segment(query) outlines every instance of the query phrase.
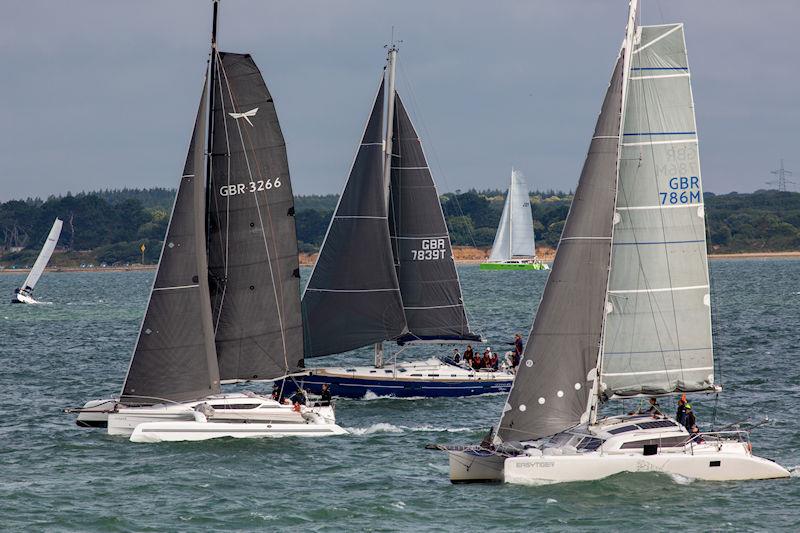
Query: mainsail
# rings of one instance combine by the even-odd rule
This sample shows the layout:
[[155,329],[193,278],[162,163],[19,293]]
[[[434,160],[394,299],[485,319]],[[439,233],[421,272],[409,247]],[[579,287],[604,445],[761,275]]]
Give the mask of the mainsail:
[[466,340],[479,341],[480,337],[470,332],[462,298],[462,293],[453,257],[449,235],[436,188],[417,133],[399,96],[395,94],[396,115],[394,123],[389,212],[389,227],[392,238],[392,248],[409,332],[400,341],[431,341]]
[[535,244],[533,223],[528,186],[524,176],[519,171],[512,169],[511,179],[498,229],[489,258],[490,261],[506,261],[516,257],[530,257],[535,256]]
[[200,398],[220,391],[219,375],[213,340],[207,276],[205,229],[205,159],[204,155],[206,92],[204,88],[186,161],[178,189],[151,294],[122,391],[121,400],[139,403],[157,403],[163,400],[179,401]]
[[61,233],[63,222],[58,218],[56,218],[46,240],[44,245],[20,290],[30,293],[34,290],[35,286],[45,269],[54,251]]
[[298,368],[303,357],[302,320],[299,297],[299,269],[295,229],[293,199],[285,145],[272,98],[257,67],[249,54],[221,53],[217,55],[212,111],[213,133],[210,187],[208,250],[213,323],[220,376],[223,380],[273,378]]
[[318,258],[304,293],[302,303],[305,328],[305,346],[307,358],[339,353],[400,336],[405,331],[406,323],[390,242],[389,228],[387,222],[386,188],[383,182],[383,126],[384,84],[382,79],[347,181],[331,221]]
[[683,28],[682,24],[639,27],[633,51],[628,85],[616,207],[618,217],[615,225],[601,371],[601,391],[607,397],[713,390],[714,382],[711,317],[703,200],[695,119]]
[[504,441],[531,440],[554,434],[579,423],[585,412],[591,391],[590,378],[596,366],[600,342],[609,262],[616,183],[622,89],[623,59],[620,55],[615,66],[574,197],[520,366],[502,415],[497,434]]

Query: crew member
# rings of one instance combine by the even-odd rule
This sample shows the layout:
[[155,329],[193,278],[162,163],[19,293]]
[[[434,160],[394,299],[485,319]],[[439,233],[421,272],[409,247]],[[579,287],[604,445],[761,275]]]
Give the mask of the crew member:
[[686,395],[682,393],[682,395],[678,401],[676,416],[676,420],[679,424],[684,425],[685,418],[686,414],[686,409],[685,407],[687,403]]
[[691,404],[687,403],[685,405],[684,427],[691,433],[692,432],[692,428],[696,426],[697,424],[696,418],[692,408]]
[[298,387],[297,391],[294,394],[290,399],[293,405],[306,405],[307,402],[305,393],[302,388]]
[[324,406],[331,405],[332,397],[329,384],[326,383],[322,385],[320,396],[320,404]]

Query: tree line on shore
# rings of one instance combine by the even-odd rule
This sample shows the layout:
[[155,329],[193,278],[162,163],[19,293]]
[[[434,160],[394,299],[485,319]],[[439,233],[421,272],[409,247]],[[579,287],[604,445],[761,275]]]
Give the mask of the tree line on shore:
[[[158,260],[162,240],[166,230],[175,190],[155,188],[151,189],[117,189],[22,200],[13,200],[0,204],[0,264],[24,266],[32,263],[55,218],[65,220],[59,245],[63,252],[54,258],[56,265],[89,261],[110,264],[141,262],[140,245],[145,244],[144,262],[152,263]],[[761,190],[753,193],[704,194],[709,250],[718,253],[800,251],[800,193]],[[503,207],[504,190],[469,191],[442,194],[441,201],[453,244],[485,248],[492,244]],[[296,197],[296,222],[299,248],[303,252],[316,252],[320,247],[337,201],[337,195],[309,195]],[[557,245],[572,198],[572,194],[556,191],[533,191],[530,196],[537,244],[552,247]]]

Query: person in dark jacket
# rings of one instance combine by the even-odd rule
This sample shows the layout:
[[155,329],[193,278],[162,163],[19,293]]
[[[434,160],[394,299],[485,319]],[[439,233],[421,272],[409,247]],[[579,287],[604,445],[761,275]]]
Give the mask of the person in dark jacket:
[[320,395],[320,404],[324,406],[331,405],[332,397],[329,384],[323,384]]
[[692,404],[686,403],[685,406],[684,427],[686,427],[687,431],[692,432],[692,428],[696,426],[697,424],[696,418],[691,405]]
[[466,349],[464,350],[463,357],[464,362],[466,366],[471,367],[472,367],[474,353],[471,345],[467,345]]
[[302,388],[298,388],[294,395],[290,399],[293,405],[306,405],[307,401],[305,393]]
[[686,396],[687,395],[683,394],[678,401],[676,416],[676,420],[679,424],[684,425],[685,418],[686,414],[686,410],[685,407],[687,403]]

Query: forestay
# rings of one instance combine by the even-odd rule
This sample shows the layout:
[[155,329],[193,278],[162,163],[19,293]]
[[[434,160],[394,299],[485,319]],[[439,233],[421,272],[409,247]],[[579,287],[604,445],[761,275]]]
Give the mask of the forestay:
[[506,197],[500,223],[490,255],[489,261],[505,261],[517,257],[530,257],[535,256],[535,240],[528,184],[523,174],[515,169],[512,169],[510,185]]
[[504,441],[530,440],[552,435],[579,423],[586,410],[591,388],[591,378],[597,364],[609,266],[614,200],[616,185],[622,87],[622,56],[617,62],[611,79],[561,238],[553,266],[548,278],[517,375],[502,415],[497,434]]
[[22,289],[29,293],[33,291],[36,285],[48,263],[54,251],[61,233],[63,224],[62,220],[56,218],[42,249],[39,254],[24,283]]
[[292,190],[289,174],[285,144],[272,98],[257,67],[249,55],[221,53],[217,56],[212,116],[213,132],[209,214],[209,263],[213,321],[220,376],[222,380],[275,378],[297,368],[303,357],[302,322],[299,297],[299,271]]
[[332,219],[318,258],[304,293],[302,302],[305,331],[306,356],[311,357],[339,353],[400,336],[405,331],[406,321],[391,248],[387,216],[386,189],[383,177],[383,126],[384,84],[381,82],[360,144],[347,181]]
[[480,337],[470,332],[448,232],[437,191],[417,133],[399,96],[395,93],[395,108],[390,191],[389,222],[394,258],[409,332],[399,342],[421,340],[435,341],[462,340],[479,341]]
[[601,393],[606,397],[710,390],[714,385],[710,300],[706,250],[704,212],[695,120],[682,24],[640,27],[631,60],[621,155],[607,311],[601,367]]
[[220,392],[219,377],[211,321],[205,247],[205,205],[206,201],[204,162],[206,91],[204,87],[187,158],[176,196],[155,279],[121,396],[121,402],[158,403],[163,400],[180,401],[199,398]]

